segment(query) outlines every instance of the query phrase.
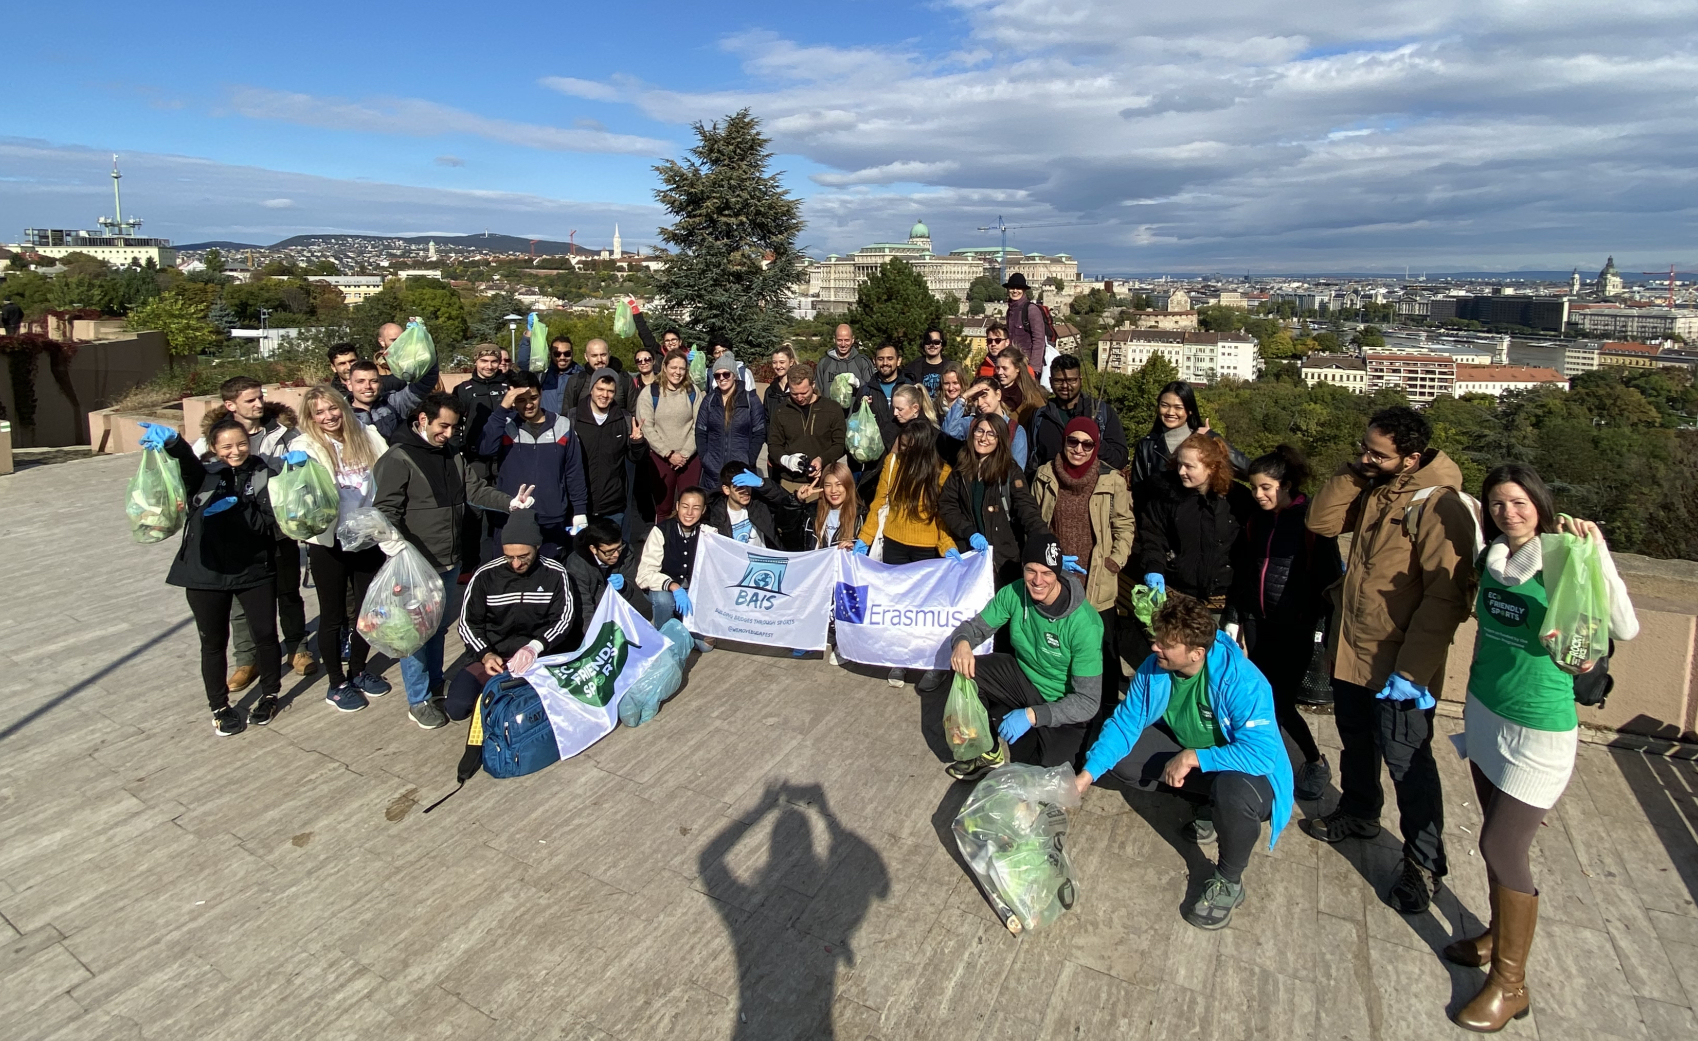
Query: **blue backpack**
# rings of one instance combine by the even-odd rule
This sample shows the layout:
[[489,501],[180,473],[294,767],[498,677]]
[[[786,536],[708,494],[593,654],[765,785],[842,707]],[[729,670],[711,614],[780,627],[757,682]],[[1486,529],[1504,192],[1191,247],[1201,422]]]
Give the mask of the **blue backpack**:
[[481,763],[487,773],[494,778],[512,778],[532,773],[558,761],[560,756],[556,738],[539,696],[527,681],[503,673],[491,679],[480,695],[467,745],[481,744]]

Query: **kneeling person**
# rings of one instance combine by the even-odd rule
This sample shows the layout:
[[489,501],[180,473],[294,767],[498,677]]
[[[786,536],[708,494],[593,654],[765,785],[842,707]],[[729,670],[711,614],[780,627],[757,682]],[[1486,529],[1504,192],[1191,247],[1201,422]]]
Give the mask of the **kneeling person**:
[[459,721],[469,716],[485,683],[502,672],[520,673],[541,655],[565,651],[565,638],[574,618],[574,602],[565,565],[539,553],[543,538],[533,510],[513,510],[502,530],[503,556],[482,565],[466,585],[458,629],[465,648],[478,658],[455,677],[447,693],[444,709],[450,719]]
[[653,608],[637,582],[638,554],[623,538],[618,525],[603,517],[590,522],[576,537],[576,548],[567,558],[565,563],[577,609],[577,616],[568,635],[567,645],[580,644],[583,627],[596,610],[607,588],[612,587],[645,619],[651,618]]
[[1293,776],[1275,716],[1271,687],[1198,599],[1172,593],[1152,618],[1153,654],[1139,666],[1127,694],[1089,751],[1077,782],[1081,793],[1106,771],[1128,785],[1177,793],[1196,806],[1196,818],[1187,831],[1200,844],[1219,839],[1218,867],[1196,902],[1184,911],[1186,922],[1203,929],[1222,929],[1244,897],[1242,877],[1262,822],[1272,820],[1271,848],[1291,815]]
[[[1023,551],[1023,580],[1003,587],[978,615],[961,623],[949,637],[954,672],[977,681],[980,698],[999,734],[999,745],[975,759],[951,764],[946,771],[957,780],[974,781],[1010,757],[1049,768],[1074,761],[1102,696],[1102,621],[1075,575],[1063,571],[1060,544],[1048,533],[1030,536]],[[1014,653],[974,654],[972,648],[988,640],[1006,623]]]

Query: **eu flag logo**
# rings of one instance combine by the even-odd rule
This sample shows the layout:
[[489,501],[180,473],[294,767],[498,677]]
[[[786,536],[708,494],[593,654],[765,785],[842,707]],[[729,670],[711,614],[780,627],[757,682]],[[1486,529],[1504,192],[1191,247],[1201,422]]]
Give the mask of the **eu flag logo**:
[[868,586],[864,585],[856,586],[840,582],[835,585],[834,602],[834,616],[838,621],[855,624],[865,624]]

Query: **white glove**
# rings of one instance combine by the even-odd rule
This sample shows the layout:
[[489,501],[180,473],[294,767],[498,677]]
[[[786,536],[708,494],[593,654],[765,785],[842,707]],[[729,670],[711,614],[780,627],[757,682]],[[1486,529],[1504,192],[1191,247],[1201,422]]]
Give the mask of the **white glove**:
[[402,551],[409,543],[404,539],[395,534],[395,536],[381,539],[378,544],[382,552],[388,557],[393,557]]
[[849,373],[852,382],[850,386],[857,388],[862,385],[862,383],[857,376],[852,373]]
[[1224,625],[1223,629],[1230,638],[1242,647],[1243,642],[1239,637],[1241,628],[1239,624],[1235,622],[1229,622]]
[[780,458],[780,463],[786,470],[793,471],[799,471],[803,469],[805,458],[804,453],[791,453]]
[[509,505],[509,512],[524,509],[528,509],[534,506],[534,496],[526,495],[522,497],[516,496],[511,499]]
[[568,528],[568,534],[575,535],[587,526],[587,516],[580,514],[573,516],[570,526]]
[[517,676],[522,674],[535,663],[537,656],[537,651],[532,645],[528,644],[516,651],[507,663],[507,669],[510,674]]

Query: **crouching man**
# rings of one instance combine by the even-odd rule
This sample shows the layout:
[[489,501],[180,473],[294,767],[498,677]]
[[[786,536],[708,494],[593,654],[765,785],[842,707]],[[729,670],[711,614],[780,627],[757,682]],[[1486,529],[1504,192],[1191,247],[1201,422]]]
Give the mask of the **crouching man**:
[[[958,781],[973,781],[1012,758],[1045,767],[1073,762],[1083,744],[1087,725],[1096,713],[1103,692],[1102,621],[1075,575],[1064,571],[1060,544],[1048,532],[1030,537],[1023,550],[1023,580],[1002,587],[979,614],[961,623],[949,636],[952,670],[977,682],[979,697],[999,735],[999,744],[978,758],[950,764],[945,770]],[[976,656],[972,650],[1007,624],[1014,654],[996,653]]]
[[1081,793],[1106,772],[1132,787],[1176,793],[1196,807],[1196,817],[1187,829],[1188,837],[1201,844],[1219,841],[1217,871],[1182,917],[1200,929],[1222,929],[1245,896],[1242,876],[1263,821],[1272,821],[1271,848],[1290,817],[1294,779],[1276,720],[1270,685],[1197,599],[1173,593],[1152,617],[1153,653],[1138,668],[1125,700],[1119,705],[1088,752],[1077,782]]

